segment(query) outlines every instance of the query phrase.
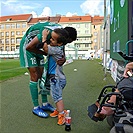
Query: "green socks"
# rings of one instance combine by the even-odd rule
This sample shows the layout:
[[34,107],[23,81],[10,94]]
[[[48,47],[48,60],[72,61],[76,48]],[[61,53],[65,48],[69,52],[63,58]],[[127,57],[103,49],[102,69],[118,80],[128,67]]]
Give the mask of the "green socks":
[[33,105],[35,106],[39,106],[38,99],[38,82],[36,82],[30,81],[29,86],[32,99]]
[[47,103],[48,102],[47,97],[47,95],[41,94],[42,98],[42,103]]
[[[29,86],[32,100],[34,107],[39,106],[38,97],[38,82],[36,82],[30,81]],[[47,95],[41,94],[42,99],[42,103],[47,103],[48,102],[47,97]]]

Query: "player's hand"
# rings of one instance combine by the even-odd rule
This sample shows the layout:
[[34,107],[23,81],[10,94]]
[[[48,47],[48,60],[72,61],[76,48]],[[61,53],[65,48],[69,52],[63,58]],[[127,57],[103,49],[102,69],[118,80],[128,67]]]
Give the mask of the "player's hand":
[[42,32],[42,40],[45,41],[50,31],[48,29],[44,29]]

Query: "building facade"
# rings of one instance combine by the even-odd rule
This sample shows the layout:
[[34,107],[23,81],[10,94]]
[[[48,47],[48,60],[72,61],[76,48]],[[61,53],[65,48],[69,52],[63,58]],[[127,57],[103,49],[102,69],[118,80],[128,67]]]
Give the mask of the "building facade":
[[103,33],[101,30],[101,25],[103,25],[103,20],[104,18],[99,16],[95,16],[93,17],[89,15],[81,16],[74,16],[70,17],[60,16],[50,17],[34,18],[33,19],[32,14],[24,14],[22,15],[4,16],[0,17],[0,51],[14,51],[19,50],[20,40],[21,42],[22,37],[25,33],[26,30],[32,25],[38,22],[43,21],[48,21],[58,23],[62,25],[62,27],[70,26],[76,28],[77,32],[77,40],[72,43],[71,45],[69,44],[67,44],[66,49],[66,56],[69,58],[76,58],[74,59],[81,58],[86,58],[86,57],[90,52],[91,50],[96,51],[102,47],[103,45],[101,40],[103,40]]
[[22,38],[22,37],[27,29],[28,28],[28,24],[32,17],[32,14],[27,14],[23,15],[19,15],[9,16],[0,17],[0,51],[17,51],[15,50],[19,49],[20,42]]

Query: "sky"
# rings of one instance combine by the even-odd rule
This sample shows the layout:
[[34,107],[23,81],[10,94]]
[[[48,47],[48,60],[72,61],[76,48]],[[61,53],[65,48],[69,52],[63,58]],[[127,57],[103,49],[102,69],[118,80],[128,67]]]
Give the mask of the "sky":
[[[89,14],[92,16],[96,15],[103,16],[104,16],[104,0],[1,0],[0,6],[1,8],[0,12],[0,16],[5,16],[21,14],[33,14],[33,17],[40,17],[55,16],[58,14],[68,16],[76,15],[80,16],[84,16],[85,14]],[[110,0],[105,0],[108,1]]]

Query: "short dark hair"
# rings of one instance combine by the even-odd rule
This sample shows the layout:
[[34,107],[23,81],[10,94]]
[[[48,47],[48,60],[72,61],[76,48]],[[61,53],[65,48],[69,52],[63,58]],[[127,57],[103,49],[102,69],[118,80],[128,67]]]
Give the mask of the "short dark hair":
[[77,32],[75,28],[71,27],[66,27],[64,28],[69,34],[69,38],[73,39],[71,40],[74,41],[77,39]]
[[63,45],[66,45],[68,42],[69,34],[68,33],[65,29],[61,28],[57,28],[53,30],[55,31],[54,32],[59,35],[58,40],[57,38],[57,43],[63,43]]

